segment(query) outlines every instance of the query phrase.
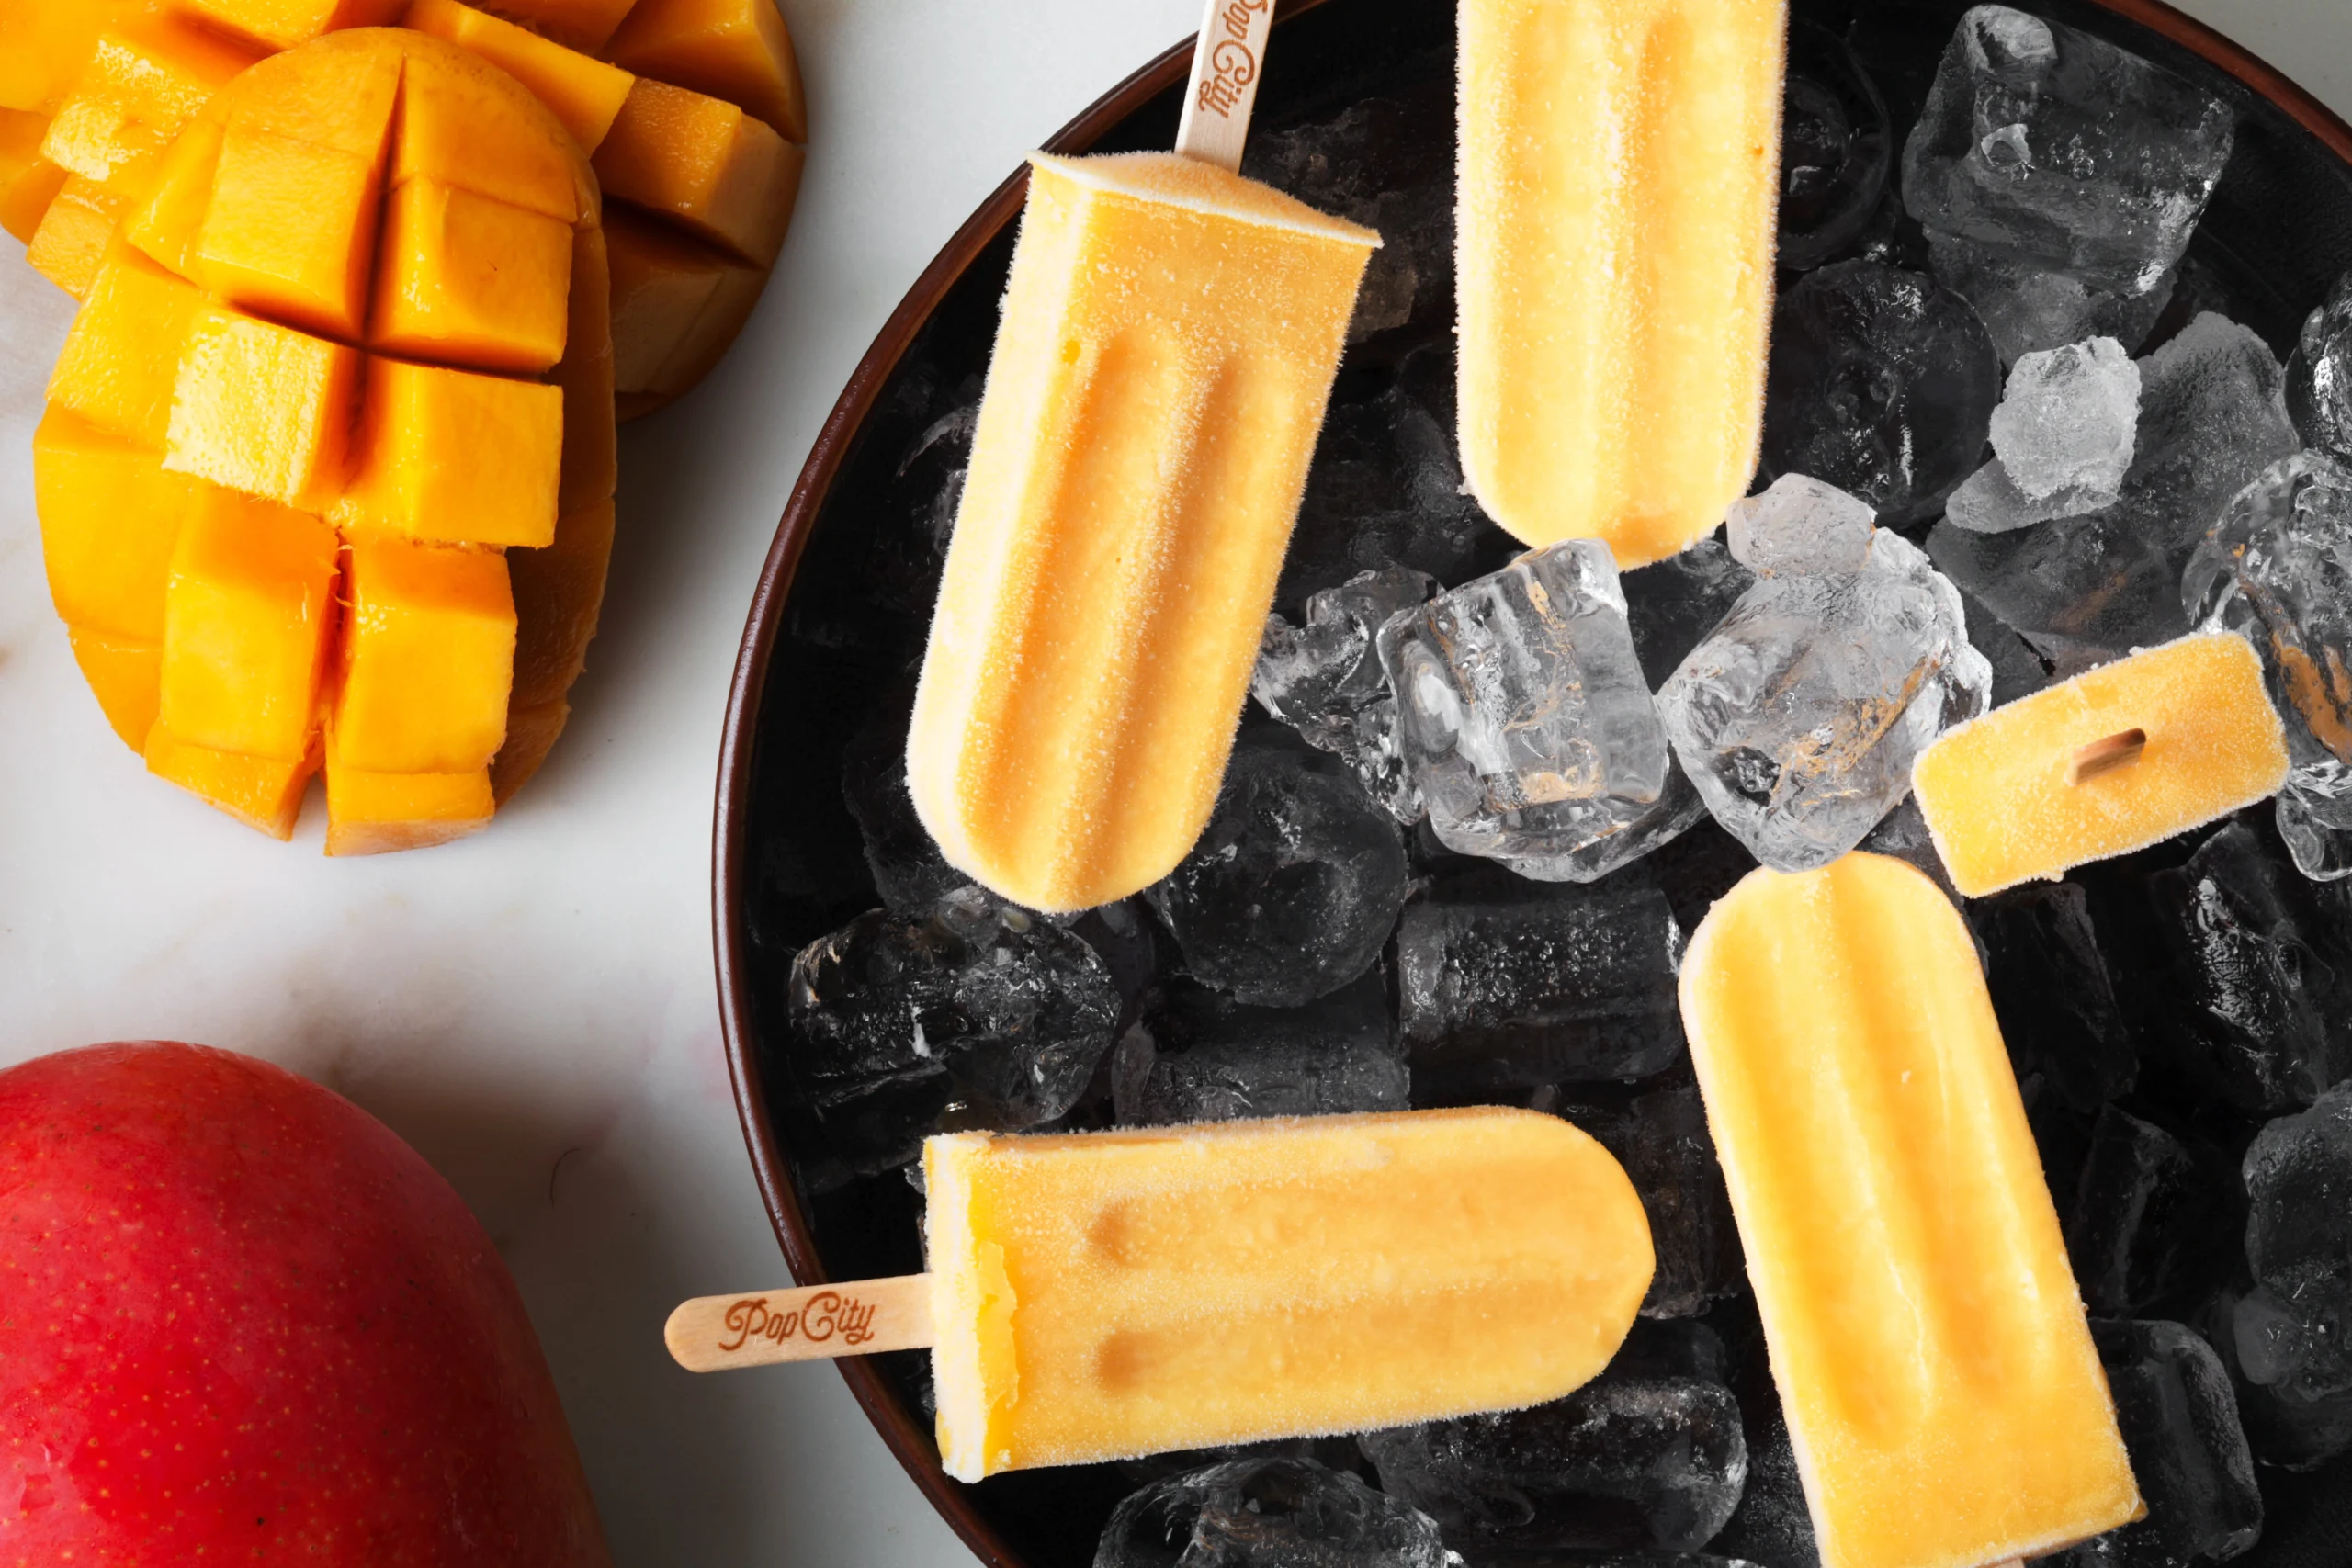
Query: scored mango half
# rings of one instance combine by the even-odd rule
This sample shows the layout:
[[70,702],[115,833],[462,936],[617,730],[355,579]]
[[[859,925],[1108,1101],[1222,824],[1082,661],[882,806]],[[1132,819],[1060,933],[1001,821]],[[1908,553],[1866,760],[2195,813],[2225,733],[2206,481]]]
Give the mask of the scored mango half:
[[208,99],[156,158],[156,177],[107,242],[53,372],[33,456],[50,592],[109,722],[154,772],[274,837],[288,837],[311,777],[325,773],[330,855],[422,847],[474,831],[538,766],[562,728],[604,592],[616,476],[608,276],[597,182],[555,113],[511,77],[457,46],[411,29],[343,30],[261,61]]
[[[31,264],[77,298],[86,298],[116,233],[167,178],[166,159],[214,94],[254,62],[345,29],[398,25],[455,44],[518,80],[547,106],[594,166],[607,199],[617,404],[623,419],[653,410],[688,390],[723,356],[760,298],[787,230],[800,183],[808,126],[797,60],[775,0],[502,0],[485,8],[453,0],[6,0],[0,4],[0,225],[27,242]],[[253,231],[254,243],[334,246],[335,235],[309,236],[293,213],[283,227]],[[408,220],[480,221],[481,212],[423,212],[432,198],[419,191]],[[225,150],[233,166],[273,155],[266,141]],[[179,156],[217,161],[223,149],[198,145]]]

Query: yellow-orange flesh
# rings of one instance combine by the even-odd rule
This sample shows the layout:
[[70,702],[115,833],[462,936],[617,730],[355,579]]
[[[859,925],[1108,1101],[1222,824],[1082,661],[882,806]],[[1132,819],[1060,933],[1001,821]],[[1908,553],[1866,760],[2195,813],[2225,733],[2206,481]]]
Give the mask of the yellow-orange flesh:
[[1530,546],[1582,536],[1608,540],[1622,569],[1666,558],[1713,529],[1749,484],[1758,446],[1772,277],[1785,13],[1783,0],[1461,0],[1459,13],[1459,428],[1464,474],[1487,513]]
[[1682,1017],[1736,1219],[1825,1568],[1972,1568],[2049,1552],[2140,1517],[2143,1510],[2025,1114],[1970,937],[1956,908],[1923,873],[1900,861],[1858,852],[1807,874],[1753,873],[1713,907],[1694,935],[1681,970]]
[[1603,1369],[1625,1336],[1654,1269],[1647,1220],[1629,1179],[1606,1149],[1564,1121],[1522,1110],[1470,1109],[1236,1122],[1161,1131],[1028,1136],[966,1133],[931,1138],[924,1152],[940,1448],[948,1472],[967,1481],[1014,1468],[1395,1425],[1534,1404],[1566,1395]]
[[1124,154],[1080,160],[1037,155],[915,706],[908,764],[915,807],[952,863],[997,892],[1038,909],[1078,909],[1124,897],[1166,874],[1193,844],[1215,800],[1365,261],[1378,237],[1216,167],[1173,154]]

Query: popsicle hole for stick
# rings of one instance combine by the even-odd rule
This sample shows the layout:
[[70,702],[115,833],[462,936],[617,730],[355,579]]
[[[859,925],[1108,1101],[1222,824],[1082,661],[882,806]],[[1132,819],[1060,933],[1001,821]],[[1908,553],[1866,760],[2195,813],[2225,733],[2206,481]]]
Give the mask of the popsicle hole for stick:
[[2069,758],[2066,772],[2067,783],[2078,785],[2098,776],[2132,764],[2139,760],[2148,742],[2144,729],[2134,728],[2108,736],[2079,748]]

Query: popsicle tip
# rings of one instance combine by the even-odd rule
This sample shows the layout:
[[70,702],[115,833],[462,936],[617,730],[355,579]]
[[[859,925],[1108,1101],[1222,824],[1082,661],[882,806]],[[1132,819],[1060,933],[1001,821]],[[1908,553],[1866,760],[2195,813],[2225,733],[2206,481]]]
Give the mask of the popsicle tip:
[[2144,729],[2136,727],[2109,735],[2075,749],[2069,757],[2065,774],[2068,784],[2079,785],[2090,780],[2137,762],[2144,751],[2149,739]]

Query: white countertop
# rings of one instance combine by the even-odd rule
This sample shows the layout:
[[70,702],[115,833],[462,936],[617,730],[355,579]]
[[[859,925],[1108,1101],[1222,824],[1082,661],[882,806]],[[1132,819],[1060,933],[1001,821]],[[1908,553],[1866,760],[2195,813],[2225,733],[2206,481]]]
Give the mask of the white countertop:
[[[698,1378],[673,1367],[659,1341],[662,1317],[682,1296],[784,1282],[782,1263],[749,1175],[721,1055],[710,952],[709,852],[716,751],[731,666],[756,574],[814,432],[883,320],[937,248],[1024,152],[1198,21],[1200,0],[784,0],[807,78],[814,142],[796,223],[767,296],[732,355],[694,396],[624,434],[621,535],[604,619],[568,735],[543,773],[485,834],[428,853],[326,862],[315,796],[291,846],[277,846],[150,778],[107,728],[79,678],[42,585],[28,442],[70,302],[25,267],[20,246],[0,236],[0,1065],[95,1040],[164,1036],[223,1044],[285,1063],[347,1094],[409,1138],[451,1179],[488,1225],[522,1285],[562,1393],[619,1562],[628,1568],[952,1564],[970,1558],[910,1485],[829,1368],[797,1367]],[[2236,37],[2352,117],[2352,19],[2339,0],[2188,0],[2185,8]]]

